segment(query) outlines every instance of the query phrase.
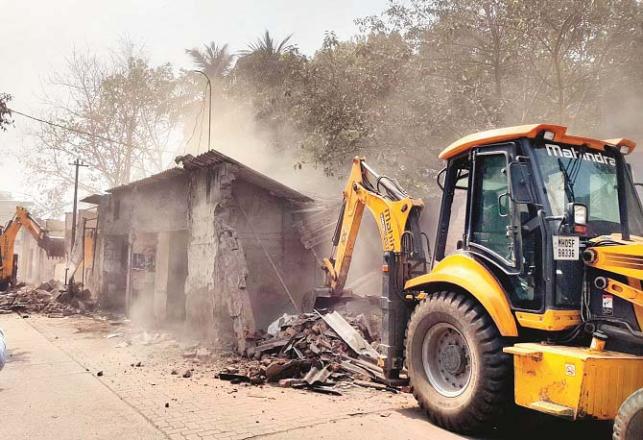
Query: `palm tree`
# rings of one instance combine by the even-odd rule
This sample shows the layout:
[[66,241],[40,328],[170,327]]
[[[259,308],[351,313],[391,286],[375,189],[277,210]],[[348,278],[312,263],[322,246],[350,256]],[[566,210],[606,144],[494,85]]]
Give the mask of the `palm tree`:
[[186,53],[192,58],[193,63],[211,79],[216,79],[225,77],[231,68],[235,56],[228,52],[228,45],[226,44],[220,47],[214,42],[210,42],[209,44],[205,44],[203,50],[198,48],[186,49]]
[[264,34],[253,43],[249,44],[247,49],[239,52],[239,58],[235,68],[235,76],[241,78],[245,77],[256,85],[275,85],[281,83],[287,74],[291,63],[298,55],[297,49],[296,45],[289,43],[292,34],[280,41],[275,40],[266,29]]
[[277,44],[267,29],[262,37],[258,38],[256,42],[248,45],[248,49],[240,52],[244,56],[259,54],[271,57],[276,57],[297,51],[297,47],[293,44],[289,44],[289,41],[293,34],[289,35]]

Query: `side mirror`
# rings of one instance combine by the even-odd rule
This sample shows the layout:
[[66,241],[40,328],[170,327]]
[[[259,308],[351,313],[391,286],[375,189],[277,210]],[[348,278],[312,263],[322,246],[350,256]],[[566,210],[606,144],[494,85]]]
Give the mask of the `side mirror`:
[[439,188],[443,191],[444,191],[444,181],[446,176],[447,168],[448,167],[444,167],[438,174],[436,177],[436,181]]
[[574,233],[577,233],[583,235],[587,233],[588,210],[587,206],[581,203],[569,203],[567,207],[567,222],[570,226]]
[[509,177],[511,189],[510,196],[514,203],[525,204],[531,204],[535,203],[535,198],[532,191],[528,164],[524,162],[511,162],[509,165]]

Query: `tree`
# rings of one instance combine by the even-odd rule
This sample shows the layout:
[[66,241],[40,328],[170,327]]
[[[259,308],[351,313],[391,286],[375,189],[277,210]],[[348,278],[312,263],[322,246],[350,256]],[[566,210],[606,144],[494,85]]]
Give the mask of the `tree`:
[[69,162],[76,158],[89,165],[81,182],[81,189],[94,192],[121,185],[164,169],[174,156],[176,143],[177,99],[175,78],[170,65],[151,66],[144,57],[126,48],[107,61],[92,56],[75,53],[68,59],[67,70],[56,74],[50,80],[48,103],[50,109],[46,118],[56,125],[41,124],[36,133],[37,147],[23,159],[45,197],[60,198],[72,182]]
[[524,59],[529,71],[534,75],[535,86],[541,91],[535,104],[544,118],[573,125],[585,131],[597,129],[601,121],[601,101],[607,78],[617,75],[617,70],[640,59],[640,49],[633,48],[631,44],[641,32],[642,7],[640,2],[617,0],[597,0],[590,2],[575,0],[564,2],[544,0],[537,2],[525,2],[521,5],[520,14],[523,18],[520,24],[525,36],[524,47],[530,55]]
[[602,93],[605,89],[605,80],[614,74],[614,66],[624,66],[640,58],[640,51],[630,44],[641,29],[641,3],[634,0],[607,0],[581,1],[535,0],[527,2],[517,2],[509,0],[411,0],[407,2],[392,1],[390,7],[379,17],[369,17],[359,20],[362,28],[370,32],[400,32],[415,47],[426,78],[441,83],[449,95],[447,111],[457,115],[451,128],[456,136],[476,129],[544,120],[568,124],[581,130],[595,130],[600,121]]
[[11,123],[11,111],[8,107],[8,103],[12,98],[10,94],[4,93],[0,93],[0,131],[6,131],[6,127]]
[[266,86],[270,87],[279,85],[288,75],[294,66],[301,58],[298,52],[296,45],[290,43],[291,35],[280,41],[276,41],[266,29],[263,36],[257,39],[255,43],[249,44],[246,50],[241,51],[235,69],[236,76],[249,81],[261,87]]
[[203,50],[196,48],[186,49],[186,53],[190,56],[194,65],[201,70],[212,80],[224,78],[228,73],[234,60],[234,56],[228,52],[228,45],[226,44],[220,47],[214,42],[205,45]]
[[296,91],[302,77],[302,74],[307,58],[300,54],[296,46],[290,43],[291,35],[280,41],[275,40],[267,30],[264,35],[254,43],[248,45],[247,49],[240,52],[239,57],[231,74],[231,84],[229,96],[238,103],[248,103],[253,107],[258,128],[270,138],[269,142],[277,150],[298,144],[298,136],[293,130],[293,121],[290,114],[292,103],[291,97]]

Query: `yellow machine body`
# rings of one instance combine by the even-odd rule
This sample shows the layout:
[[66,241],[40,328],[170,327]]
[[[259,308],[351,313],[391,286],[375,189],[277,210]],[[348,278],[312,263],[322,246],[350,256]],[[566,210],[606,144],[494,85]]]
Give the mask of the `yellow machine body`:
[[[369,184],[368,174],[373,172],[360,158],[356,158],[343,194],[343,203],[331,257],[324,259],[323,267],[327,274],[326,285],[334,296],[342,295],[364,209],[368,209],[377,222],[385,258],[383,291],[384,329],[388,339],[382,346],[387,350],[380,359],[383,367],[401,345],[396,337],[405,324],[394,306],[397,292],[405,300],[419,303],[437,292],[446,290],[469,294],[486,310],[506,343],[514,344],[503,349],[505,353],[513,355],[515,403],[526,408],[570,419],[585,418],[614,420],[622,403],[633,393],[643,387],[643,356],[605,350],[605,345],[614,342],[627,343],[627,338],[612,330],[612,334],[601,333],[602,315],[594,321],[593,339],[590,347],[574,345],[549,345],[538,341],[560,336],[560,332],[578,329],[585,322],[592,323],[588,302],[566,308],[543,303],[542,309],[522,310],[512,308],[509,293],[494,272],[464,247],[451,255],[444,255],[444,246],[433,257],[432,267],[428,272],[409,271],[410,264],[404,259],[412,253],[405,247],[404,237],[410,232],[409,221],[423,205],[421,200],[412,198],[394,184],[388,194],[380,190],[380,184],[390,179],[380,176]],[[582,259],[587,266],[586,274],[598,273],[592,281],[605,277],[604,298],[612,295],[630,303],[639,328],[643,330],[643,238],[628,235],[625,241],[622,236],[597,237],[583,247]],[[489,131],[468,136],[452,144],[441,153],[440,159],[455,160],[488,145],[522,139],[535,139],[540,136],[550,141],[596,150],[617,149],[623,154],[631,152],[636,145],[628,139],[600,140],[568,135],[565,127],[543,124],[537,124]],[[387,258],[398,258],[402,267],[389,267]],[[456,176],[443,191],[453,191],[460,177]],[[385,371],[394,371],[396,366],[389,363]],[[638,337],[641,331],[631,330],[631,337]],[[443,209],[451,210],[443,196]],[[401,280],[400,284],[391,283],[395,278]]]
[[515,320],[505,293],[498,281],[487,269],[474,259],[467,255],[461,254],[455,254],[448,256],[438,263],[430,273],[410,279],[405,285],[405,290],[412,290],[420,286],[424,288],[437,283],[447,283],[464,289],[475,297],[487,311],[503,336],[518,336],[518,331]]
[[515,390],[515,402],[524,407],[562,417],[573,419],[584,417],[606,420],[614,419],[622,402],[632,393],[643,386],[643,357],[610,351],[600,351],[589,348],[539,344],[540,343],[520,343],[503,350],[514,356]]

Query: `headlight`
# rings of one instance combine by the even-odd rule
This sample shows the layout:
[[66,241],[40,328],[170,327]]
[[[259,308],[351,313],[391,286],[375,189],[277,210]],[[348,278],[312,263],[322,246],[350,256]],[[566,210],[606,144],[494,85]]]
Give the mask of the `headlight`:
[[573,208],[574,224],[579,225],[586,225],[587,223],[587,215],[588,211],[586,206],[582,204],[574,204]]

